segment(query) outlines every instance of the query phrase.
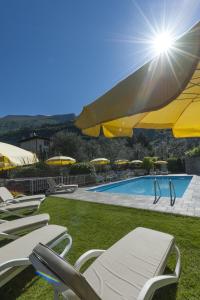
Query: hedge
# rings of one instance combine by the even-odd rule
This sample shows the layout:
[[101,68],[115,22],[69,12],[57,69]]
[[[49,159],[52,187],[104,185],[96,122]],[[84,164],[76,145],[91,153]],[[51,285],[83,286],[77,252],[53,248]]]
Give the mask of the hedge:
[[94,168],[93,164],[85,162],[81,162],[83,163],[77,163],[73,165],[71,165],[69,173],[69,175],[74,175],[89,174],[94,175],[95,173],[95,166]]

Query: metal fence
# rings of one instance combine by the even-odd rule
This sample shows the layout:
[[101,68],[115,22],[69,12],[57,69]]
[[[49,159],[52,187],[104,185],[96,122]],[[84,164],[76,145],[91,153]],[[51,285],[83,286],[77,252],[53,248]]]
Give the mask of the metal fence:
[[[110,172],[101,173],[96,176],[92,175],[87,175],[65,176],[61,176],[53,177],[57,184],[78,184],[79,187],[92,185],[102,183],[106,183],[119,180],[130,178],[135,175],[134,171],[126,172],[128,171],[121,171],[119,172],[114,172],[108,173]],[[0,179],[0,186],[5,186],[13,192],[17,192],[27,194],[31,194],[44,193],[49,187],[47,181],[48,177],[34,177],[30,178],[26,178],[4,179]],[[100,176],[102,180],[99,180]]]
[[[1,181],[0,184],[2,186],[6,186],[10,191],[28,194],[44,193],[49,187],[47,180],[50,177],[35,177],[33,178],[26,178],[6,179]],[[94,176],[88,175],[81,175],[77,176],[69,176],[63,177],[61,176],[53,177],[57,184],[77,184],[80,186],[84,186],[88,185],[93,184],[96,182]]]

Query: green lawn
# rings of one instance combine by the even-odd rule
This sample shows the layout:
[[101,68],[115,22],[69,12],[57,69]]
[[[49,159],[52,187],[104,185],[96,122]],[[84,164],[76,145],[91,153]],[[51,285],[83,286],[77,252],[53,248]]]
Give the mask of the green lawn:
[[[154,296],[153,300],[170,300],[174,299],[183,300],[200,300],[200,220],[196,218],[185,217],[165,214],[129,208],[89,203],[85,202],[55,198],[49,198],[41,206],[40,212],[48,212],[51,217],[51,223],[67,226],[69,231],[73,238],[73,246],[68,257],[69,260],[72,264],[78,256],[88,249],[95,248],[99,248],[106,249],[124,235],[138,226],[142,226],[166,232],[174,235],[181,252],[182,260],[182,272],[178,287],[176,285],[165,288],[161,290]],[[0,290],[0,299],[13,300],[11,299],[32,300],[37,299],[48,300],[53,299],[53,292],[51,286],[39,277],[35,276],[32,267],[29,267]],[[169,266],[171,268],[172,261]]]

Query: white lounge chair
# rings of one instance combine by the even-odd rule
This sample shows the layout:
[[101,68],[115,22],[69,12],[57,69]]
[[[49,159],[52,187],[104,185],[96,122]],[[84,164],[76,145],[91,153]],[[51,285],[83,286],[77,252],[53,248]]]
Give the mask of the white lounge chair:
[[41,201],[41,202],[45,200],[46,196],[43,194],[34,195],[28,196],[21,196],[14,198],[11,192],[5,187],[0,187],[0,200],[2,200],[2,202],[10,202],[17,203],[31,201]]
[[[30,257],[30,261],[39,273],[45,278],[51,278],[50,283],[52,283],[55,289],[55,299],[60,299],[59,294],[69,300],[114,300],[127,299],[148,300],[152,299],[154,292],[161,287],[177,282],[180,275],[180,253],[175,243],[174,237],[168,234],[144,228],[137,228],[128,234],[107,250],[91,250],[82,255],[77,261],[74,267],[46,247],[40,244],[34,249]],[[174,248],[177,254],[177,261],[175,271],[172,275],[162,275],[166,266],[167,260],[169,256]],[[82,275],[79,270],[90,258],[98,257],[86,270]]]
[[19,238],[22,233],[27,233],[27,231],[28,231],[42,227],[48,224],[50,217],[48,214],[40,214],[38,215],[30,216],[10,221],[2,220],[0,220],[0,239],[9,239],[13,240]]
[[14,203],[10,203],[12,202],[6,203],[4,201],[4,203],[0,205],[0,215],[13,216],[24,217],[24,213],[28,212],[26,211],[31,211],[38,210],[40,206],[41,202],[39,201],[28,201],[30,202]]
[[64,240],[68,240],[68,242],[61,254],[62,257],[68,252],[72,244],[71,236],[67,233],[67,229],[64,227],[56,225],[47,225],[19,238],[0,248],[0,287],[7,283],[10,280],[29,265],[30,265],[29,256],[36,245],[41,242],[50,247],[55,247],[59,243]]
[[76,184],[67,185],[63,184],[56,184],[55,180],[51,177],[50,177],[48,178],[47,179],[47,184],[49,185],[49,189],[45,192],[48,194],[66,193],[73,193],[78,187],[78,185]]

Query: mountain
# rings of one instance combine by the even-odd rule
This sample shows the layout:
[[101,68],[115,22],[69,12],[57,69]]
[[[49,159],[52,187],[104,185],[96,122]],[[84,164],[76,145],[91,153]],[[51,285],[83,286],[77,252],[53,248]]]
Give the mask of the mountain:
[[29,128],[33,130],[36,128],[46,125],[51,125],[62,124],[73,121],[75,118],[75,114],[71,113],[73,114],[52,115],[51,116],[39,115],[32,116],[26,115],[8,115],[0,118],[0,135],[3,135],[8,133],[9,132],[19,130],[26,128],[28,129]]

